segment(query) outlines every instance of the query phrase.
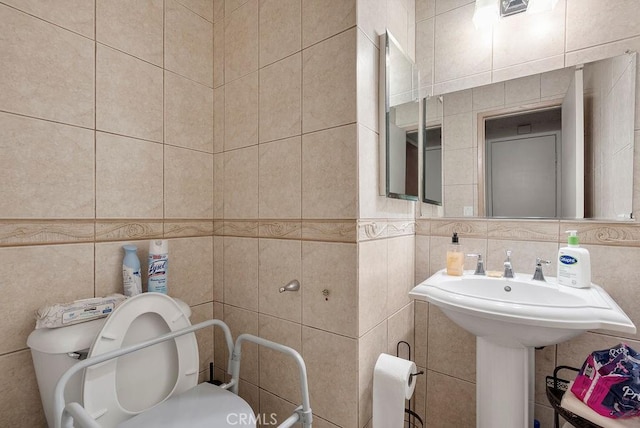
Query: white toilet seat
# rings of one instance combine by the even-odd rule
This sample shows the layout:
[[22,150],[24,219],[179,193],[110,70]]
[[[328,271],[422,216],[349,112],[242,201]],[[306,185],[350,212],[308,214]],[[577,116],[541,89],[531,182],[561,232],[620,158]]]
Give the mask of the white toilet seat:
[[[95,339],[88,356],[91,357],[121,348],[126,335],[133,323],[139,318],[151,314],[151,323],[167,331],[175,331],[191,325],[188,318],[172,298],[161,293],[144,293],[128,299],[117,308],[108,318]],[[112,427],[146,410],[142,409],[131,411],[123,407],[118,399],[117,384],[117,367],[119,358],[86,369],[83,382],[83,404],[88,413],[103,426]],[[197,342],[194,333],[179,336],[175,340],[175,350],[177,354],[177,373],[166,373],[167,378],[161,380],[171,384],[176,380],[170,392],[155,405],[160,403],[170,396],[190,389],[197,385],[199,366],[199,358]],[[136,393],[144,394],[144,388],[136,388]],[[166,325],[161,326],[161,319]],[[172,344],[172,340],[164,343]]]

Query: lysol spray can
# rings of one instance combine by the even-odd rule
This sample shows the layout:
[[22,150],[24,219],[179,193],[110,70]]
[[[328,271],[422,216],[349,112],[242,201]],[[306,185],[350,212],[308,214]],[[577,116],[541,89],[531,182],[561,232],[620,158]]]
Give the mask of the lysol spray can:
[[149,246],[148,269],[148,292],[157,292],[167,294],[168,292],[167,282],[168,266],[168,240],[152,240]]

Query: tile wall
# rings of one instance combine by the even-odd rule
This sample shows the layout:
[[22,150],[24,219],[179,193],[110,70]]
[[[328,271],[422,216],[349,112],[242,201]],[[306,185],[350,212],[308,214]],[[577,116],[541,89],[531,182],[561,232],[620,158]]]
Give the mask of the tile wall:
[[[640,48],[639,13],[633,1],[621,1],[614,4],[592,0],[560,0],[554,11],[532,16],[523,14],[503,19],[489,31],[475,30],[471,21],[474,5],[472,0],[416,0],[416,60],[421,69],[422,85],[425,93],[438,94],[459,91],[473,99],[475,93],[470,88],[516,78],[524,84],[526,76],[621,54],[627,49],[637,52]],[[638,227],[635,223],[543,221],[517,221],[464,218],[439,218],[437,211],[423,204],[416,226],[416,283],[421,281],[444,266],[443,256],[453,230],[459,231],[465,251],[485,253],[488,269],[495,269],[501,266],[505,249],[512,249],[516,271],[533,272],[535,258],[540,256],[552,259],[565,241],[564,230],[577,228],[585,247],[590,250],[592,259],[592,280],[605,288],[636,324],[640,326],[640,315],[636,301],[638,286],[635,280],[635,266],[640,260]],[[415,303],[417,364],[427,369],[426,382],[418,386],[417,397],[427,397],[419,405],[418,412],[426,417],[429,427],[475,427],[475,338],[452,323],[436,308],[423,303]],[[640,346],[640,336],[598,331],[587,333],[573,340],[536,352],[536,416],[545,428],[552,426],[553,413],[543,393],[543,378],[558,364],[579,366],[592,350],[606,348],[625,340],[634,348]],[[638,157],[640,98],[636,75],[634,218],[638,211]],[[555,264],[544,269],[550,276],[555,273]],[[466,137],[468,146],[472,147],[474,134]],[[464,143],[459,127],[451,127]],[[451,412],[451,403],[455,403],[457,411]]]
[[[171,294],[191,305],[194,323],[213,316],[213,159],[213,6],[205,2],[154,0],[133,3],[126,1],[50,1],[0,1],[0,54],[3,59],[0,69],[0,153],[0,266],[5,275],[2,282],[0,368],[6,386],[1,393],[0,426],[43,426],[45,422],[26,339],[34,325],[33,312],[42,305],[121,292],[121,246],[128,242],[138,246],[140,260],[146,260],[148,239],[162,237],[170,239],[172,265],[169,276]],[[213,332],[204,331],[198,335],[203,374],[213,354]]]

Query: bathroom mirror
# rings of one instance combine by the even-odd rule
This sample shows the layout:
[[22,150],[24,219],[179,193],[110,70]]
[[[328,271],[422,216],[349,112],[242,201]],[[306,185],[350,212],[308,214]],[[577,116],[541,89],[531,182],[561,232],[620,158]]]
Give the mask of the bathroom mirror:
[[[425,133],[441,124],[442,211],[446,217],[563,218],[590,218],[612,220],[632,219],[633,171],[636,65],[636,53],[628,53],[603,60],[428,98],[425,102]],[[423,163],[424,202],[433,203],[428,196],[427,181],[438,173],[436,162],[424,158]],[[430,143],[425,137],[425,152]],[[428,169],[435,164],[433,172]]]
[[416,66],[401,48],[391,34],[387,32],[380,36],[380,45],[384,46],[386,54],[381,56],[380,63],[380,86],[379,90],[380,108],[380,173],[379,194],[387,197],[410,200],[418,200],[419,166],[419,101],[417,93],[418,75]]
[[423,99],[423,143],[422,147],[423,155],[422,159],[423,163],[422,202],[429,203],[435,205],[442,205],[442,103],[443,97],[427,97]]

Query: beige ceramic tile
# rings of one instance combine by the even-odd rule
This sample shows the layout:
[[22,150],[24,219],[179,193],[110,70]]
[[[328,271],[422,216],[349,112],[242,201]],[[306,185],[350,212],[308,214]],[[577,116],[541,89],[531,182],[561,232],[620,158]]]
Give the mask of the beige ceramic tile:
[[[429,370],[427,373],[427,390],[426,417],[425,424],[431,428],[472,427],[476,425],[476,389],[474,384],[466,381],[461,380]],[[455,410],[451,409],[454,405]]]
[[163,199],[158,193],[150,190],[145,183],[163,183],[163,177],[163,148],[161,144],[98,132],[96,136],[96,217],[101,218],[163,218]]
[[213,301],[213,237],[194,237],[194,238],[169,239],[170,262],[168,272],[168,286],[171,295],[184,301],[191,306]]
[[166,145],[164,153],[164,185],[165,207],[164,212],[165,218],[206,218],[213,219],[213,155],[195,151]]
[[388,271],[390,267],[388,260],[388,239],[381,239],[364,242],[359,242],[358,247],[358,327],[359,335],[361,336],[387,317],[387,291],[389,278]]
[[476,340],[475,336],[458,326],[446,317],[439,308],[431,304],[429,310],[428,335],[428,368],[432,370],[471,382],[475,382],[476,368]]
[[213,94],[213,147],[214,153],[220,153],[224,151],[224,141],[225,137],[224,133],[225,115],[225,87],[214,89]]
[[60,243],[89,242],[93,242],[95,235],[95,225],[93,220],[62,220],[58,219],[46,220],[16,220],[9,219],[7,220],[0,220],[0,245],[4,246],[17,245],[39,245]]
[[224,89],[224,149],[229,150],[258,144],[258,73],[254,72],[242,78],[227,84]]
[[[636,262],[640,257],[640,248],[599,246],[600,245],[583,245],[590,251],[592,282],[602,286],[636,325],[640,325],[640,307],[637,303],[637,283],[630,278],[637,278]],[[615,333],[616,336],[627,337],[640,340],[640,334]],[[620,261],[627,261],[626,264]]]
[[301,0],[261,0],[259,4],[259,63],[261,67],[279,60],[301,50],[301,39],[302,35],[301,20]]
[[358,124],[358,200],[359,218],[366,218],[387,217],[385,212],[389,199],[379,194],[378,176],[379,172],[379,162],[378,157],[379,137],[377,133],[362,125]]
[[218,22],[219,20],[224,19],[225,9],[225,0],[213,0],[213,14],[214,22]]
[[487,223],[487,237],[492,238],[515,240],[548,241],[554,242],[558,240],[558,222],[554,220],[545,221],[533,220],[517,220],[513,221],[497,220],[489,220]]
[[5,380],[0,402],[0,425],[8,427],[42,427],[46,426],[45,416],[42,406],[30,351],[24,350],[19,352],[0,356],[0,369],[4,375]]
[[429,255],[430,237],[426,236],[416,235],[415,262],[415,283],[417,284],[425,280],[429,277],[429,262],[430,258]]
[[557,366],[556,361],[556,345],[547,346],[542,349],[535,349],[535,356],[535,403],[545,405],[550,405],[546,395],[546,376],[552,375],[554,368]]
[[451,237],[453,232],[457,232],[461,237],[486,238],[487,236],[487,221],[480,219],[471,219],[467,220],[457,219],[431,219],[431,229],[430,236],[436,236]]
[[[258,336],[258,313],[224,304],[224,320],[228,325],[235,341],[240,334],[246,333]],[[242,355],[240,371],[240,378],[253,384],[258,386],[259,372],[258,374],[259,361],[258,348],[256,344],[244,342],[241,349]]]
[[357,214],[357,171],[356,167],[357,157],[357,138],[355,124],[304,135],[302,142],[302,218],[354,218]]
[[411,57],[413,57],[409,49],[408,32],[409,26],[407,5],[405,0],[387,0],[386,15],[386,24],[387,28],[397,41],[401,49]]
[[[198,344],[200,371],[205,372],[208,380],[209,363],[215,360],[213,355],[214,345],[214,331],[212,326],[196,332],[196,337]],[[209,320],[213,318],[213,303],[207,303],[191,307],[192,313],[190,320],[192,325]]]
[[2,154],[0,158],[0,179],[3,183],[0,189],[0,217],[7,218],[90,218],[94,216],[94,196],[93,192],[94,174],[94,132],[83,129],[0,112],[0,137],[3,141]]
[[443,191],[443,195],[444,217],[463,217],[467,207],[473,208],[474,215],[477,215],[477,209],[476,204],[474,201],[474,194],[477,189],[477,185],[445,185]]
[[311,404],[314,413],[340,426],[353,426],[357,424],[358,414],[355,410],[358,404],[358,345],[357,340],[307,327],[302,328],[302,355],[307,366]]
[[[531,61],[550,57],[564,53],[565,23],[565,0],[558,2],[553,11],[536,13],[537,14],[520,13],[501,20],[493,26],[493,68],[497,69]],[[516,31],[519,37],[511,37]]]
[[437,17],[435,27],[435,67],[434,82],[443,82],[491,70],[491,31],[486,29],[476,29],[471,23],[474,10],[474,4],[468,5],[452,10]]
[[224,152],[224,217],[230,219],[253,219],[258,218],[258,146]]
[[254,384],[241,379],[239,383],[239,388],[238,395],[246,401],[251,407],[255,415],[259,412],[259,388]]
[[214,1],[210,0],[177,0],[192,11],[196,13],[210,22],[214,22]]
[[415,0],[415,6],[416,22],[419,22],[423,20],[431,18],[435,16],[435,10],[436,0]]
[[[278,426],[287,418],[292,415],[297,406],[297,405],[282,399],[278,396],[272,394],[264,389],[260,389],[260,413],[262,415],[262,423],[261,427],[274,426]],[[313,425],[316,426],[316,420],[314,416]],[[297,399],[294,401],[297,402],[301,400]]]
[[213,87],[213,24],[173,0],[165,0],[165,68],[209,87]]
[[[452,150],[456,149],[469,148],[473,147],[475,138],[474,139],[473,118],[473,114],[469,112],[444,117],[443,130],[443,140],[446,141],[446,150]],[[445,106],[447,103],[446,98],[445,100]]]
[[541,76],[537,73],[536,75],[510,80],[505,83],[505,104],[507,106],[525,102],[539,101],[541,96]]
[[[301,398],[299,374],[298,366],[293,358],[262,346],[259,351],[260,381],[260,387],[292,402],[299,402]],[[302,349],[302,325],[292,322],[260,314],[259,319],[259,336],[263,338],[292,348],[300,353]]]
[[415,285],[414,281],[415,271],[414,252],[415,254],[415,237],[412,235],[394,238],[388,240],[388,260],[389,266],[388,273],[387,304],[387,315],[391,315],[411,302],[411,299],[408,294]]
[[[229,355],[228,348],[224,336],[224,334],[220,328],[216,327],[214,330],[214,364],[216,372],[215,374],[215,378],[222,381],[226,381],[225,376],[228,368],[229,360],[228,361]],[[224,321],[224,304],[222,303],[214,302],[213,307],[213,316],[217,319]],[[225,374],[225,375],[220,374],[222,370]]]
[[450,185],[473,184],[476,180],[474,172],[474,165],[478,162],[477,157],[477,149],[473,147],[469,148],[450,150],[446,147],[443,154],[443,163],[444,185]]
[[302,39],[303,47],[307,47],[341,32],[356,25],[356,0],[304,0],[302,6]]
[[225,39],[224,60],[224,77],[226,84],[250,73],[257,71],[258,67],[258,4],[257,0],[249,0],[236,10],[231,13],[227,10],[225,18],[224,39]]
[[224,237],[224,265],[223,269],[224,283],[224,299],[226,304],[237,306],[254,311],[258,311],[258,239],[246,238]]
[[[382,322],[358,340],[358,356],[359,368],[358,372],[359,416],[359,422],[358,426],[361,426],[372,417],[373,405],[373,375],[376,362],[381,353],[387,352],[386,346],[387,340],[387,322]],[[395,353],[390,354],[395,356]]]
[[38,0],[5,0],[4,3],[37,17],[67,29],[78,33],[91,39],[94,37],[94,16],[95,0],[62,0],[54,2],[45,2]]
[[379,52],[375,44],[370,40],[361,31],[357,31],[357,47],[358,51],[357,60],[357,118],[359,123],[374,131],[378,132],[378,105],[379,107],[378,96]]
[[359,29],[363,31],[367,38],[374,43],[376,47],[379,47],[379,36],[385,32],[386,26],[387,0],[357,0],[357,21]]
[[[415,330],[414,325],[415,321],[414,316],[414,306],[413,301],[388,318],[388,340],[387,353],[391,355],[396,355],[397,349],[399,352],[398,356],[409,360],[409,352],[411,352],[411,359],[415,361]],[[402,341],[409,343],[410,350],[403,344],[397,345]]]
[[356,30],[352,29],[322,42],[303,51],[303,132],[309,132],[329,127],[355,122],[357,114],[356,103],[357,86],[356,81]]
[[213,188],[214,210],[214,219],[222,219],[224,216],[224,156],[223,152],[218,154],[214,154],[214,179]]
[[[71,244],[67,245],[0,248],[0,268],[5,275],[3,283],[3,298],[0,302],[0,320],[5,327],[0,334],[0,354],[14,351],[25,348],[26,339],[35,326],[33,314],[36,310],[45,305],[68,302],[79,299],[93,297],[93,244]],[[42,263],[46,261],[47,266],[57,266],[56,275],[44,275]]]
[[277,141],[259,145],[259,217],[266,219],[301,218],[301,137],[294,137],[284,140]]
[[301,134],[301,105],[302,55],[298,53],[261,69],[259,73],[259,141],[264,142],[288,137]]
[[[0,34],[4,34],[0,49],[0,57],[4,58],[0,63],[0,91],[3,95],[0,100],[0,110],[13,112],[86,127],[94,127],[94,43],[83,37],[6,6],[0,4]],[[38,10],[46,14],[53,9],[30,1],[23,6],[30,10]]]
[[96,75],[96,127],[101,130],[128,136],[161,142],[163,137],[163,76],[162,69],[118,51],[102,45],[97,45]]
[[225,56],[224,58],[225,46],[225,31],[224,20],[220,20],[213,25],[213,80],[214,88],[218,88],[225,83],[224,72]]
[[473,0],[431,0],[435,2],[435,14],[438,15],[445,13],[448,11],[458,8],[473,2]]
[[107,45],[159,66],[163,66],[163,27],[164,5],[162,0],[147,0],[135,2],[131,2],[124,0],[96,0],[96,40]]
[[[463,113],[471,112],[473,109],[473,90],[471,89],[470,89],[448,93],[443,96],[443,112],[444,116],[451,116]],[[440,117],[441,115],[435,116]]]
[[[357,273],[356,269],[357,249],[355,244],[324,243],[304,241],[302,245],[302,279],[301,283],[302,299],[302,319],[304,325],[310,326],[353,337],[358,337],[357,302]],[[324,290],[329,292],[325,297]]]
[[214,90],[170,72],[165,71],[164,112],[164,126],[165,132],[164,143],[210,153],[214,151],[213,140],[214,94]]
[[122,241],[99,243],[95,243],[95,259],[100,261],[95,266],[95,297],[101,297],[116,293],[123,294],[122,265],[124,254],[123,245],[133,245],[137,247],[137,255],[141,263],[142,285],[143,291],[146,291],[148,278],[147,273],[147,266],[149,241],[132,241]]
[[571,51],[602,44],[638,35],[637,23],[640,19],[640,11],[632,1],[614,2],[601,2],[597,0],[587,0],[583,1],[573,0],[567,0],[566,11],[566,51]]
[[502,82],[478,87],[472,89],[473,104],[472,105],[474,112],[479,111],[491,110],[505,105],[505,83]]
[[[302,277],[302,249],[300,241],[293,241],[270,239],[259,239],[259,268],[258,272],[259,284],[259,312],[295,322],[301,322],[302,312],[302,292],[306,287]],[[280,293],[279,289],[294,279],[300,281],[302,290],[298,291]]]
[[418,366],[425,367],[427,366],[428,338],[428,318],[429,306],[427,302],[415,300],[414,317],[415,339],[415,347],[413,350],[414,360]]
[[531,61],[504,68],[498,69],[494,68],[492,75],[492,82],[503,82],[512,79],[529,76],[533,74],[546,72],[559,69],[565,66],[565,54],[561,54],[533,61]]
[[416,23],[416,64],[420,72],[420,78],[421,86],[433,84],[434,51],[435,47],[435,18],[432,18]]
[[213,236],[213,252],[214,256],[213,261],[213,300],[217,302],[224,302],[224,278],[223,274],[224,264],[224,238],[220,236]]

